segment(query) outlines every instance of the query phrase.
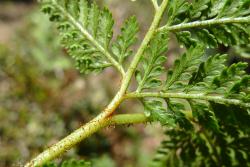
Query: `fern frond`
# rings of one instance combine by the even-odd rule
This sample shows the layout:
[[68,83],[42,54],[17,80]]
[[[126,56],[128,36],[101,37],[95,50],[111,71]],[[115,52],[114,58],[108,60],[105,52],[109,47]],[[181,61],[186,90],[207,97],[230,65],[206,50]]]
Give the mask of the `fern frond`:
[[179,125],[180,128],[184,129],[189,130],[194,128],[192,124],[189,120],[192,114],[192,112],[191,111],[187,111],[186,107],[187,103],[184,103],[186,102],[182,100],[182,101],[174,99],[167,99],[166,101],[167,103],[168,111],[172,113],[173,113],[174,121],[175,124]]
[[173,89],[175,93],[179,91],[184,92],[188,94],[197,94],[210,95],[216,97],[216,96],[224,98],[239,100],[242,103],[249,100],[248,94],[249,94],[249,77],[244,70],[247,66],[247,63],[240,63],[234,64],[228,67],[225,67],[226,55],[218,55],[212,56],[206,60],[203,52],[201,48],[195,48],[191,47],[180,59],[181,60],[176,60],[174,65],[173,70],[169,70],[165,87],[163,91],[166,92],[171,92]]
[[201,63],[197,72],[193,73],[192,77],[189,82],[190,85],[193,85],[188,87],[188,92],[194,92],[198,93],[201,91],[206,91],[206,89],[209,89],[214,81],[216,76],[219,76],[226,67],[225,64],[227,55],[223,55],[217,54],[217,55],[209,57],[206,61]]
[[183,55],[182,55],[180,59],[178,59],[175,61],[173,69],[169,70],[168,73],[166,83],[164,89],[165,91],[174,90],[176,93],[177,91],[178,90],[183,91],[182,87],[183,88],[188,85],[189,82],[188,82],[191,78],[193,73],[197,70],[202,61],[202,56],[204,56],[204,48],[202,45],[198,45],[193,46]]
[[199,41],[203,43],[209,47],[217,47],[218,44],[222,44],[226,46],[232,45],[236,45],[247,44],[250,42],[250,34],[249,30],[250,20],[250,4],[248,0],[237,1],[231,0],[195,0],[188,2],[185,0],[171,0],[170,3],[168,13],[169,17],[168,22],[164,27],[160,28],[160,31],[171,31],[175,33],[179,41],[189,47],[193,44],[193,40]]
[[177,160],[178,158],[178,154],[177,156],[176,150],[172,150],[168,147],[173,148],[173,146],[171,142],[164,140],[161,144],[154,156],[152,161],[150,162],[149,167],[167,167],[165,166],[172,167],[179,167],[183,166],[182,162]]
[[193,110],[193,119],[194,129],[169,129],[166,133],[167,138],[163,141],[149,167],[159,167],[168,166],[173,167],[180,166],[203,166],[207,167],[228,166],[249,166],[249,160],[250,160],[248,144],[249,138],[249,127],[248,123],[250,120],[249,114],[244,110],[237,106],[226,106],[222,104],[212,103],[210,108],[203,104],[196,102],[192,104]]
[[135,75],[137,80],[138,84],[137,92],[140,92],[146,89],[153,89],[157,88],[162,85],[161,84],[161,80],[159,78],[159,77],[164,71],[164,66],[163,66],[166,60],[166,56],[164,55],[166,52],[168,48],[167,46],[168,38],[167,34],[163,33],[157,33],[150,43],[142,59],[142,67],[143,67],[141,71],[137,70]]
[[247,66],[247,63],[240,63],[234,64],[229,67],[228,68],[224,66],[225,62],[225,55],[216,55],[216,56],[209,58],[205,63],[201,65],[199,70],[198,70],[197,74],[193,75],[193,79],[190,80],[189,88],[186,89],[187,92],[201,92],[201,91],[205,94],[216,95],[220,95],[226,97],[224,98],[236,99],[247,102],[249,99],[248,95],[249,93],[249,77],[244,70]]
[[[165,135],[170,137],[169,139],[165,139],[161,144],[154,158],[151,163],[151,167],[163,167],[167,166],[172,167],[193,166],[191,167],[200,166],[206,166],[204,167],[213,166],[217,166],[218,162],[216,161],[218,157],[214,158],[214,154],[213,154],[211,146],[207,144],[207,139],[202,132],[198,131],[197,132],[182,130],[174,129],[176,130],[168,130]],[[205,158],[201,158],[199,157],[207,157]]]
[[[139,27],[135,17],[131,17],[126,21],[121,29],[121,34],[113,41],[113,28],[114,22],[108,9],[99,9],[95,3],[89,5],[87,0],[43,0],[43,11],[49,14],[51,20],[56,22],[60,31],[63,45],[76,62],[78,69],[82,72],[87,73],[95,71],[100,71],[109,66],[114,66],[122,74],[123,78],[119,91],[104,111],[92,121],[81,128],[58,144],[52,147],[57,151],[50,156],[45,152],[41,156],[45,156],[45,160],[53,158],[53,154],[58,155],[94,132],[107,125],[107,118],[111,116],[125,98],[139,98],[144,106],[145,114],[148,118],[141,121],[158,121],[164,126],[174,127],[166,132],[170,139],[165,140],[154,162],[159,166],[207,166],[223,166],[238,165],[242,161],[245,165],[249,165],[249,149],[245,148],[249,142],[238,145],[237,141],[244,140],[249,140],[250,102],[250,76],[245,73],[246,63],[238,63],[226,67],[226,55],[208,55],[206,47],[216,47],[220,44],[227,46],[236,45],[246,45],[250,43],[250,33],[249,29],[250,21],[250,0],[237,1],[233,0],[164,0],[160,2],[152,0],[156,13],[152,23],[125,74],[123,66],[124,61],[133,53],[131,47],[136,43],[136,37]],[[169,35],[170,31],[174,33],[179,41],[186,46],[187,50],[183,55],[176,60],[172,68],[168,70],[166,75],[164,64],[166,60],[165,54],[168,48]],[[134,74],[138,85],[135,92],[129,93],[129,87]],[[159,27],[165,10],[168,18],[165,26]],[[164,75],[168,76],[165,81],[160,78]]]
[[118,36],[115,42],[112,47],[112,50],[114,54],[117,58],[120,64],[124,62],[123,61],[133,53],[131,49],[129,48],[133,45],[134,45],[137,40],[137,38],[136,36],[139,29],[139,26],[137,21],[135,17],[132,17],[125,21],[125,23],[121,29],[121,35]]
[[[159,104],[156,102],[155,106],[152,99],[152,104],[143,103],[146,109],[151,108],[150,112],[150,116],[161,115],[161,117],[152,117],[153,120],[157,120],[163,124],[166,117],[165,123],[169,121],[169,114],[171,114],[172,121],[182,127],[191,127],[187,122],[188,110],[191,110],[192,115],[196,115],[199,119],[203,119],[203,122],[209,122],[214,129],[214,131],[218,131],[218,127],[215,116],[210,108],[210,103],[217,103],[225,105],[234,105],[246,109],[250,109],[249,97],[250,79],[244,70],[248,65],[245,63],[239,63],[226,67],[225,63],[227,55],[217,55],[209,57],[205,56],[204,47],[197,44],[189,48],[183,56],[175,61],[173,68],[168,71],[167,79],[161,92],[136,92],[129,95],[131,97],[136,97],[145,99],[152,98],[157,98],[157,100],[163,102],[164,100],[167,104]],[[155,110],[152,108],[157,108],[156,105],[165,106]]]
[[[168,35],[165,33],[157,33],[151,41],[144,54],[142,58],[142,70],[137,70],[135,74],[136,79],[138,83],[138,86],[136,92],[140,92],[149,89],[156,89],[160,87],[162,83],[159,77],[164,73],[164,64],[166,60],[166,56],[164,55],[168,49],[167,45],[168,39]],[[164,108],[164,101],[156,99],[143,99],[141,100],[144,106],[145,113],[147,117],[150,117],[151,121],[158,121],[163,125],[172,125],[174,124],[173,113],[167,111],[165,106]]]
[[[157,152],[155,157],[149,167],[174,166],[206,166],[210,167],[215,166],[227,166],[240,164],[241,160],[247,166],[250,157],[248,154],[249,150],[245,148],[247,144],[247,142],[241,146],[235,141],[241,141],[248,140],[249,128],[248,122],[250,121],[249,108],[250,110],[249,95],[249,90],[250,86],[249,77],[244,70],[247,66],[246,62],[234,64],[228,67],[225,64],[227,55],[218,55],[206,57],[202,46],[196,45],[190,47],[184,55],[174,63],[174,67],[169,71],[163,92],[155,93],[151,92],[141,93],[137,93],[137,97],[148,98],[156,98],[160,101],[167,101],[163,106],[167,108],[159,110],[151,110],[151,114],[149,118],[154,115],[153,119],[162,123],[171,120],[171,126],[176,128],[167,131],[167,136],[171,138],[163,141],[161,146]],[[161,117],[154,117],[160,113]],[[146,108],[154,107],[152,104]],[[234,151],[231,153],[227,150]]]
[[249,86],[250,82],[249,78],[250,78],[248,75],[247,76],[244,70],[248,66],[247,63],[239,63],[231,65],[228,69],[224,69],[221,74],[220,76],[216,77],[213,83],[214,92],[215,92],[218,94],[223,94],[227,97],[233,97],[237,99],[243,100],[244,97],[249,94]]
[[111,13],[106,9],[100,10],[94,2],[90,7],[86,0],[76,0],[72,1],[60,0],[42,0],[43,7],[42,11],[50,15],[50,20],[56,22],[60,31],[60,35],[62,38],[62,43],[69,53],[75,60],[78,68],[81,72],[86,73],[93,72],[93,71],[97,72],[101,71],[105,68],[111,66],[116,67],[124,76],[124,71],[122,65],[117,62],[109,50],[111,40],[113,36],[113,30],[112,30],[114,22]]
[[199,122],[201,126],[206,127],[204,128],[209,129],[216,133],[220,132],[219,131],[219,128],[218,121],[217,121],[215,116],[213,112],[209,109],[208,103],[192,100],[190,102],[189,100],[190,107],[191,105],[193,119],[197,119],[197,122]]
[[162,125],[175,126],[175,116],[173,112],[166,110],[166,107],[164,105],[164,101],[163,103],[162,99],[142,99],[142,102],[144,106],[144,110],[145,114],[149,119],[151,121],[157,121],[161,123]]

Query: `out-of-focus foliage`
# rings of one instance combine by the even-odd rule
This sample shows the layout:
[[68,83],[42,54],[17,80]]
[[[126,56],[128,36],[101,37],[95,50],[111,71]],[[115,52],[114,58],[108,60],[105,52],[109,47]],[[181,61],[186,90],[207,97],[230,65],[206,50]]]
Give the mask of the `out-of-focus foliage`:
[[[69,58],[65,56],[65,54],[63,50],[59,47],[60,40],[56,35],[55,37],[56,32],[55,29],[49,21],[39,13],[34,13],[27,19],[31,20],[26,25],[29,31],[29,35],[25,34],[27,33],[27,29],[23,29],[19,30],[17,39],[17,46],[21,53],[21,54],[28,55],[34,60],[39,67],[37,67],[45,72],[57,71],[67,69],[68,69],[73,66],[72,65]],[[42,22],[43,24],[40,23]]]
[[62,162],[62,163],[61,165],[57,165],[54,163],[48,163],[43,165],[42,167],[91,167],[91,163],[83,160],[78,160],[80,161],[76,160],[72,159],[73,160],[70,160]]
[[245,46],[235,46],[234,49],[238,55],[239,54],[241,57],[249,59],[250,57],[250,44],[249,44]]
[[[48,142],[52,138],[56,139],[61,137],[66,133],[65,124],[63,120],[59,114],[55,112],[50,112],[54,109],[59,112],[60,108],[59,99],[55,93],[60,89],[62,83],[56,82],[55,78],[59,78],[57,72],[61,71],[63,74],[63,70],[69,67],[70,61],[59,47],[57,47],[57,38],[53,37],[53,28],[45,18],[38,14],[32,15],[24,29],[19,34],[15,39],[17,46],[10,49],[2,45],[0,47],[0,76],[1,80],[0,85],[1,92],[0,101],[0,115],[1,149],[6,151],[1,151],[0,156],[0,166],[8,166],[14,162],[21,163],[35,153],[44,147],[44,143]],[[45,44],[50,43],[53,52],[49,52]],[[43,25],[37,22],[38,18],[43,21]],[[30,33],[31,34],[27,35],[27,28]]]

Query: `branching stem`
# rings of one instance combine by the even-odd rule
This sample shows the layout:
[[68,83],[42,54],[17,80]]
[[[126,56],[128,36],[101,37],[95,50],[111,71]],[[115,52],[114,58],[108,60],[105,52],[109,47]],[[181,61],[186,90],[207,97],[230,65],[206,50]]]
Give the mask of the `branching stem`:
[[159,6],[157,0],[151,0],[152,3],[156,11],[158,10]]
[[[184,29],[214,25],[218,24],[237,23],[249,23],[250,21],[249,17],[243,18],[229,18],[215,19],[203,21],[197,21],[189,23],[184,23],[176,25],[171,26],[167,25],[159,28],[160,21],[168,4],[168,0],[163,0],[159,6],[156,0],[151,0],[156,10],[154,18],[151,25],[142,42],[129,66],[128,70],[125,72],[122,66],[113,57],[111,53],[106,49],[100,45],[98,41],[73,17],[62,7],[58,4],[56,0],[52,0],[53,4],[58,8],[81,33],[91,43],[96,47],[123,76],[122,82],[119,90],[113,99],[105,109],[97,116],[93,120],[82,126],[66,137],[43,152],[27,164],[26,163],[25,167],[29,167],[40,166],[45,163],[54,159],[73,147],[80,142],[94,133],[103,128],[110,125],[132,124],[137,123],[143,123],[148,121],[146,116],[142,114],[132,114],[119,115],[113,116],[113,114],[122,101],[128,98],[143,98],[147,97],[191,99],[197,99],[222,103],[238,105],[244,107],[250,107],[250,103],[243,103],[242,101],[233,99],[228,99],[224,97],[217,95],[211,96],[203,94],[170,93],[153,93],[155,92],[141,93],[137,92],[131,93],[127,93],[131,80],[140,61],[149,43],[154,35],[158,31],[178,31]],[[139,86],[139,90],[141,89]]]
[[228,99],[222,96],[214,96],[202,94],[195,94],[177,93],[163,93],[151,92],[143,93],[133,92],[135,93],[130,93],[125,96],[125,98],[143,98],[148,97],[165,98],[171,98],[188,99],[198,99],[203,100],[216,102],[220,103],[224,103],[228,104],[237,105],[244,107],[250,107],[250,103],[245,103],[239,100],[233,99]]
[[[54,145],[49,148],[32,160],[32,161],[24,166],[27,167],[39,166],[46,162],[50,161],[59,156],[68,150],[73,147],[84,139],[113,122],[114,123],[118,122],[122,124],[130,123],[138,123],[146,119],[146,118],[141,115],[134,115],[133,117],[123,116],[124,117],[119,116],[112,119],[112,114],[124,99],[125,95],[130,83],[132,77],[135,71],[137,66],[140,61],[143,54],[150,41],[158,27],[161,20],[163,14],[168,4],[168,0],[163,0],[158,10],[156,11],[154,19],[138,50],[134,57],[128,70],[125,74],[123,74],[123,78],[120,89],[114,98],[102,113],[101,113],[91,121],[78,129]],[[96,42],[94,38],[70,15],[59,5],[57,4],[56,0],[53,0],[53,3],[58,6],[58,7],[69,19],[76,27],[78,27],[82,34],[100,50],[111,62],[120,72],[124,73],[120,66],[104,48]]]
[[180,31],[180,30],[193,28],[200,27],[204,27],[212,25],[221,24],[238,23],[250,23],[250,17],[243,17],[238,18],[227,18],[215,19],[200,21],[196,21],[188,23],[183,23],[171,26],[169,26],[167,25],[159,28],[158,31]]
[[148,45],[150,41],[158,27],[160,23],[162,17],[167,6],[168,2],[168,0],[163,0],[163,1],[156,13],[153,21],[150,27],[141,44],[141,45],[137,51],[135,55],[127,72],[126,71],[126,76],[123,82],[124,86],[127,89],[138,64],[140,61],[142,57],[144,52]]

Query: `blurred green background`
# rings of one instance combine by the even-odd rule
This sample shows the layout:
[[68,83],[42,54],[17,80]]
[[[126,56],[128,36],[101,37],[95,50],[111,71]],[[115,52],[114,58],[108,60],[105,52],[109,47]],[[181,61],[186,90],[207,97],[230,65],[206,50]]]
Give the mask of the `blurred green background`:
[[[6,1],[1,0],[0,3],[0,167],[20,166],[43,150],[68,134],[97,115],[110,100],[118,88],[120,80],[119,76],[111,69],[107,69],[101,75],[82,75],[74,69],[74,65],[64,49],[59,44],[59,40],[57,31],[48,20],[46,16],[40,12],[39,5],[35,2],[30,0]],[[105,166],[112,167],[144,167],[150,160],[161,140],[163,136],[163,129],[158,125],[134,125],[127,127],[110,127],[101,131],[80,144],[75,148],[69,151],[62,159],[72,158],[92,160],[95,167],[101,167]],[[115,34],[119,33],[119,28],[124,20],[129,16],[136,15],[140,24],[140,39],[146,31],[152,17],[152,7],[148,0],[139,0],[135,2],[122,0],[98,0],[100,6],[108,6],[112,11],[115,21]],[[121,113],[138,112],[142,112],[142,107],[135,101],[127,101],[121,106],[117,112]],[[165,66],[170,66],[176,57],[182,50],[177,47],[175,40],[171,40],[168,56],[168,62]],[[250,50],[244,50],[244,58],[230,56],[230,63],[241,60],[249,61],[248,60]],[[230,53],[236,54],[233,49],[221,47],[220,50],[227,51]]]

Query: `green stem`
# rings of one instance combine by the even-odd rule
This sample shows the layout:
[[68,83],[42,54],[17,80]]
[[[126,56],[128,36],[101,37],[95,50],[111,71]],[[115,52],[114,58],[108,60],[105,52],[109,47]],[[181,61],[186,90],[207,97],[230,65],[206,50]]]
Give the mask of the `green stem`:
[[150,73],[152,69],[154,64],[150,63],[146,69],[144,73],[144,75],[141,81],[140,81],[136,90],[136,92],[141,92],[145,83],[147,79],[147,77]]
[[168,2],[168,0],[163,0],[162,4],[160,6],[156,12],[154,19],[150,27],[141,44],[141,45],[137,51],[137,52],[134,57],[129,68],[128,69],[127,73],[126,71],[126,76],[123,82],[123,89],[127,89],[134,73],[137,67],[139,62],[140,62],[141,58],[142,57],[144,52],[153,36],[159,25],[162,17],[167,6]]
[[141,114],[137,113],[139,114],[121,114],[113,116],[110,120],[109,122],[108,120],[108,125],[116,125],[133,124],[144,123],[148,122],[148,116],[147,118],[145,114]]
[[45,163],[49,161],[54,159],[73,147],[74,146],[100,129],[106,126],[107,122],[110,118],[110,116],[119,105],[121,102],[123,98],[121,97],[121,93],[120,90],[111,102],[106,108],[106,109],[88,123],[84,125],[60,141],[49,148],[47,149],[32,160],[27,164],[26,163],[25,167],[29,167],[40,166]]
[[197,99],[222,103],[235,105],[239,105],[240,106],[249,108],[250,107],[250,103],[245,103],[239,100],[233,99],[228,99],[222,96],[211,96],[203,94],[195,94],[177,93],[163,93],[153,92],[141,93],[133,92],[135,93],[130,93],[125,96],[125,98],[143,98],[148,97],[165,98],[172,98],[189,99]]
[[99,121],[98,117],[102,117],[102,114],[100,115],[90,122],[82,126],[82,127],[75,131],[65,138],[49,148],[34,159],[32,161],[25,165],[25,167],[41,166],[42,165],[46,162],[50,161],[59,156],[63,153],[77,144],[85,138],[86,138],[99,130],[108,126],[114,125],[133,124],[143,123],[147,122],[147,117],[143,114],[122,114],[118,115]]
[[105,49],[102,45],[98,43],[90,33],[83,27],[82,26],[77,20],[66,11],[63,7],[58,4],[56,0],[52,0],[53,4],[67,17],[70,21],[82,34],[85,37],[107,58],[117,69],[122,75],[124,78],[125,72],[123,68],[113,57],[109,51]]
[[[115,117],[115,120],[112,120],[112,116],[111,116],[116,109],[124,99],[125,94],[129,86],[131,79],[140,60],[146,48],[158,27],[163,14],[168,3],[168,0],[163,0],[161,5],[156,12],[154,19],[146,35],[132,61],[130,66],[125,74],[123,74],[123,78],[122,83],[120,89],[114,98],[102,113],[101,113],[91,121],[83,126],[76,130],[68,136],[49,148],[32,160],[32,161],[24,166],[27,167],[39,166],[46,162],[50,161],[59,156],[74,146],[100,129],[108,125],[108,122],[111,120],[115,122],[126,123],[134,123],[132,121],[137,122],[141,122],[141,120],[145,120],[145,117],[137,115],[130,118],[128,115],[124,117]],[[69,19],[81,32],[87,38],[112,62],[119,71],[123,73],[120,66],[104,48],[96,42],[94,38],[70,15],[59,5],[53,0],[53,1],[58,7]]]
[[200,27],[204,27],[212,25],[221,24],[238,23],[250,23],[250,17],[242,17],[238,18],[227,18],[215,19],[200,21],[196,21],[188,23],[182,23],[177,25],[169,26],[167,25],[159,28],[158,31],[178,31],[180,30],[193,28]]
[[157,11],[159,7],[158,4],[157,0],[151,0],[152,3],[156,11]]

